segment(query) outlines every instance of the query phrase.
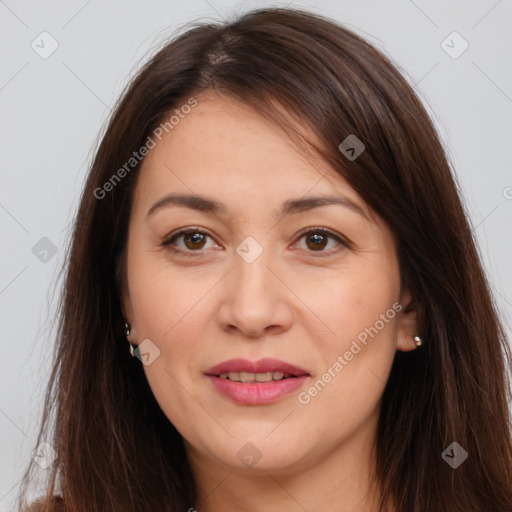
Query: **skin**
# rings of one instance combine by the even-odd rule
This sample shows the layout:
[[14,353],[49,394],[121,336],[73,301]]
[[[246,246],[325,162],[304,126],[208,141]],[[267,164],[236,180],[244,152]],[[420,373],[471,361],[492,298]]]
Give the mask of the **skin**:
[[[367,205],[342,177],[322,161],[307,159],[285,134],[246,105],[210,92],[197,97],[199,104],[152,149],[144,161],[134,193],[126,257],[126,283],[122,295],[123,310],[132,330],[128,340],[135,344],[149,338],[161,354],[143,369],[160,407],[182,435],[199,490],[199,502],[191,505],[201,512],[241,510],[250,511],[373,512],[378,490],[370,485],[380,404],[396,350],[407,351],[417,349],[412,337],[419,332],[415,309],[406,310],[411,298],[408,290],[400,289],[400,271],[393,234],[381,220],[372,217]],[[302,388],[269,405],[239,405],[219,394],[203,373],[214,365],[237,356],[252,360],[270,356],[303,367],[311,374]],[[297,399],[343,355],[362,331],[374,324],[397,301],[403,307],[334,378],[305,405]],[[361,207],[366,217],[344,206],[329,205],[282,217],[275,214],[285,200],[323,194],[342,195]],[[225,203],[226,213],[212,214],[174,205],[159,208],[147,215],[153,204],[170,192],[204,195]],[[180,228],[199,228],[209,235],[199,243],[180,237],[173,242],[182,255],[161,244]],[[352,242],[350,248],[328,236],[319,249],[300,230],[323,227]],[[235,252],[238,245],[251,235],[264,251],[254,262],[248,263]],[[254,444],[262,457],[251,468],[240,461],[236,454],[248,441]]]

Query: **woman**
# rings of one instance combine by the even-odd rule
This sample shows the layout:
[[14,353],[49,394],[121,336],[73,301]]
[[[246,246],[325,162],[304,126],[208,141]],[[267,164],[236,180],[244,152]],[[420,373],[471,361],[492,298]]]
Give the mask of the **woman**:
[[[48,442],[55,454],[47,470],[48,491],[30,510],[105,511],[320,510],[342,512],[512,511],[512,445],[508,407],[510,350],[496,312],[447,158],[428,115],[409,85],[385,56],[358,36],[330,20],[301,10],[269,8],[252,11],[229,23],[195,26],[164,47],[142,68],[117,105],[90,170],[77,215],[66,274],[57,351],[39,441]],[[26,473],[23,498],[35,464]],[[55,427],[50,438],[51,415],[55,413]]]

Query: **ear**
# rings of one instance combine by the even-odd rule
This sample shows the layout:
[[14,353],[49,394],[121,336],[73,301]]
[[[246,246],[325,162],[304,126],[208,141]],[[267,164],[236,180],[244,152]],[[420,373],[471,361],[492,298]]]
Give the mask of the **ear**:
[[414,350],[418,348],[415,343],[413,338],[421,332],[421,327],[419,324],[417,311],[411,294],[409,290],[405,289],[402,293],[401,301],[400,302],[403,308],[400,312],[398,318],[397,341],[396,349],[405,352]]

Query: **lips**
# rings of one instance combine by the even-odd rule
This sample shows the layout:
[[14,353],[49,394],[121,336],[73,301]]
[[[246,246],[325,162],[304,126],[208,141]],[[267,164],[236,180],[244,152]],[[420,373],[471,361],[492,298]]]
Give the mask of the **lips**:
[[275,359],[269,358],[264,358],[254,362],[239,358],[229,360],[216,365],[205,372],[206,375],[213,376],[221,376],[222,374],[237,373],[259,374],[264,373],[282,373],[287,376],[298,377],[310,374],[306,370],[290,363]]
[[249,405],[266,405],[275,402],[297,390],[304,385],[310,375],[305,369],[277,359],[264,358],[254,362],[243,359],[233,359],[219,364],[209,369],[205,374],[218,392],[223,396],[236,404]]

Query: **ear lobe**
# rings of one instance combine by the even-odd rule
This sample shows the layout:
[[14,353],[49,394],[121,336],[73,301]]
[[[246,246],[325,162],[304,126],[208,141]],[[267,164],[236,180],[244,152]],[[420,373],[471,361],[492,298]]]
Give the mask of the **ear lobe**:
[[397,342],[396,346],[397,350],[406,352],[418,349],[413,337],[420,333],[420,328],[417,310],[412,295],[408,289],[403,290],[401,302],[403,308],[398,317]]

